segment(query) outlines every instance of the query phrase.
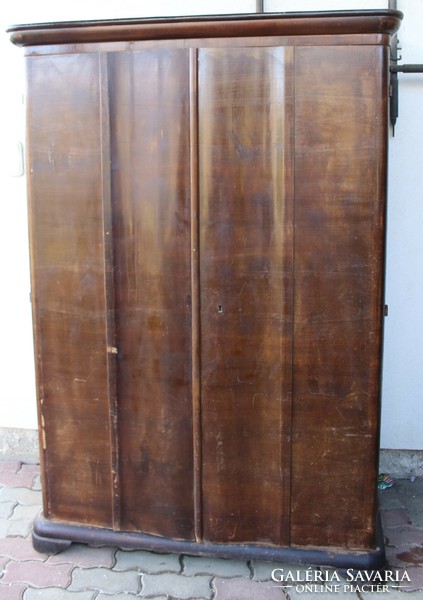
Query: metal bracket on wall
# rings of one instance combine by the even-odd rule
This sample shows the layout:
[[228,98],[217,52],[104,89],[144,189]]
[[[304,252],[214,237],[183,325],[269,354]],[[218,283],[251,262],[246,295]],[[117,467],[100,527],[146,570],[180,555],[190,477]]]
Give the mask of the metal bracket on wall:
[[[392,38],[390,58],[390,88],[389,92],[390,96],[390,119],[393,129],[393,135],[395,132],[395,126],[399,113],[398,73],[423,73],[423,64],[398,64],[398,62],[402,57],[397,55],[400,48],[398,44],[399,41],[396,35]],[[389,9],[397,9],[397,0],[389,0]]]

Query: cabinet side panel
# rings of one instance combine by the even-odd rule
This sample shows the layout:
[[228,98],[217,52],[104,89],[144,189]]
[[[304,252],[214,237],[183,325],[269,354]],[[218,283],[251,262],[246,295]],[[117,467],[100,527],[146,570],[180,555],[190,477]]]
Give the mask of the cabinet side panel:
[[295,289],[292,502],[292,544],[332,545],[354,548],[371,547],[374,543],[380,380],[383,280],[387,98],[385,48],[365,47],[342,47],[300,48],[295,50],[295,166]]
[[291,75],[291,50],[279,47],[199,50],[200,279],[201,297],[201,391],[203,446],[203,522],[205,539],[214,542],[253,542],[288,543],[291,378],[292,220],[292,188],[290,108],[292,104]]
[[41,436],[45,470],[43,477],[46,516],[83,523],[107,526],[111,524],[111,502],[105,314],[104,268],[98,55],[82,55],[28,58],[29,99],[28,104],[28,162],[30,197],[30,222],[34,316]]
[[167,49],[111,54],[109,60],[112,168],[112,195],[114,212],[116,307],[116,328],[119,351],[118,366],[119,432],[122,528],[182,539],[193,539],[193,457],[191,383],[191,338],[190,157],[189,70],[188,51]]

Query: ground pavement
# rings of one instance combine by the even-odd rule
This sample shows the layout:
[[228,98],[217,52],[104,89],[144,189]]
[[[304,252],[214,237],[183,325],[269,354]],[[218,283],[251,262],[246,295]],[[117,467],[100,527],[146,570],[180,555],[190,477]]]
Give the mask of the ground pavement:
[[[376,598],[389,600],[423,598],[423,480],[399,481],[391,488],[380,492],[387,552],[391,570],[397,570],[405,590],[397,590],[394,581],[386,588],[376,586],[373,591],[350,590],[359,584],[346,573],[338,573],[332,569],[299,567],[261,562],[203,558],[172,554],[159,554],[141,551],[124,551],[118,548],[106,547],[97,548],[76,544],[57,555],[41,554],[33,550],[30,537],[32,520],[41,510],[41,496],[38,466],[3,460],[0,464],[0,600],[134,600],[138,599],[163,600],[290,600],[319,598],[323,600],[341,597],[368,600]],[[274,574],[284,573],[285,582],[272,581],[272,569],[280,569]],[[327,582],[322,584],[322,571],[326,576]],[[404,571],[410,580],[404,579]]]

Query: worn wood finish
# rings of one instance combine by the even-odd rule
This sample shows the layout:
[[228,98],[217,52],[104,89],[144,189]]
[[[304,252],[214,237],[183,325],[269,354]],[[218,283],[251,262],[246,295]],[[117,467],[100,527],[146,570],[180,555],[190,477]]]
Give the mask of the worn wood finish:
[[279,13],[252,14],[185,18],[149,19],[128,19],[101,21],[70,22],[21,25],[8,28],[13,42],[21,46],[51,44],[84,43],[115,41],[149,40],[223,37],[230,38],[251,36],[320,35],[338,35],[346,33],[360,34],[379,33],[393,33],[398,29],[402,13],[395,10],[371,10],[367,11],[343,11],[327,13],[285,13],[283,19]]
[[41,427],[40,446],[43,450],[45,473],[44,477],[45,513],[49,517],[104,526],[111,526],[111,466],[109,450],[109,418],[106,337],[102,192],[101,159],[99,63],[96,54],[38,58],[28,64],[28,81],[31,92],[28,114],[29,173],[32,277],[40,423]]
[[[201,276],[201,382],[203,445],[203,480],[204,534],[208,541],[242,542],[251,541],[287,543],[289,505],[282,490],[289,490],[291,373],[292,230],[289,224],[291,209],[289,170],[283,167],[290,158],[289,146],[291,123],[285,119],[292,100],[290,75],[291,49],[264,49],[202,50],[199,55],[200,221]],[[288,82],[286,81],[284,64],[288,66]]]
[[387,55],[384,48],[358,47],[353,54],[349,48],[325,48],[297,49],[295,56],[295,298],[293,435],[292,452],[292,542],[296,544],[319,544],[370,547],[374,542],[374,519],[376,492],[378,412],[380,384],[381,328],[383,297],[383,260],[386,181],[385,164],[387,136]]
[[169,39],[161,40],[143,40],[107,42],[93,42],[89,44],[83,43],[28,46],[23,49],[24,55],[28,57],[50,54],[64,54],[123,52],[140,51],[150,49],[174,49],[178,48],[185,49],[189,48],[194,49],[207,48],[264,47],[318,46],[322,45],[339,46],[383,45],[387,47],[390,43],[390,35],[386,33],[375,33],[371,34],[346,34],[327,37],[312,34],[305,36],[297,35],[275,36],[264,36],[259,38],[252,36],[233,38],[220,37],[214,38]]
[[115,321],[115,305],[114,272],[115,263],[113,233],[113,211],[111,181],[111,143],[110,120],[108,63],[107,56],[103,52],[99,57],[100,117],[101,155],[102,208],[103,212],[103,239],[105,266],[104,273],[105,299],[106,337],[107,364],[110,441],[110,451],[112,486],[112,510],[113,526],[115,530],[120,530],[120,516],[121,512],[120,501],[119,449],[118,440],[118,407],[119,403],[117,385],[117,343]]
[[201,388],[200,384],[201,372],[201,326],[200,303],[200,256],[199,223],[200,204],[199,187],[199,145],[198,84],[198,50],[191,48],[189,52],[189,87],[190,109],[190,192],[191,214],[191,297],[192,371],[193,440],[194,516],[195,536],[196,542],[201,542],[203,537],[202,482],[202,444],[201,409]]
[[109,76],[112,148],[112,190],[114,217],[116,311],[118,353],[119,434],[122,524],[124,528],[189,540],[193,534],[193,486],[191,374],[191,321],[190,178],[189,63],[187,50],[162,50],[111,55]]
[[63,522],[57,523],[39,516],[34,523],[34,546],[41,552],[56,553],[66,549],[68,539],[78,543],[94,543],[106,546],[116,546],[129,550],[141,548],[155,552],[210,556],[246,561],[250,559],[276,562],[280,565],[308,564],[315,565],[329,565],[340,568],[363,569],[374,570],[386,566],[386,561],[383,543],[383,535],[379,517],[377,522],[378,543],[372,550],[356,551],[352,552],[347,549],[337,548],[322,548],[310,547],[306,549],[286,546],[275,546],[252,544],[215,544],[176,540],[141,533],[121,532],[112,531],[105,528],[96,528]]
[[45,521],[37,521],[34,542],[40,548],[52,536],[61,548],[67,540],[126,543],[152,549],[278,560],[293,558],[346,566],[346,551],[364,568],[382,565],[384,553],[375,540],[376,489],[381,357],[386,186],[388,35],[399,23],[399,12],[374,11],[325,15],[178,19],[14,28],[15,42],[53,44],[28,48],[28,136],[32,275]]

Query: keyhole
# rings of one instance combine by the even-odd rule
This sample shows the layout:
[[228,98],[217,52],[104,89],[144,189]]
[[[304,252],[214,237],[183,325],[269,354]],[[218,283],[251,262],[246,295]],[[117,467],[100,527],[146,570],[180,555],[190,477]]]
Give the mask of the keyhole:
[[218,305],[218,311],[219,313],[223,313],[223,309],[222,305]]

